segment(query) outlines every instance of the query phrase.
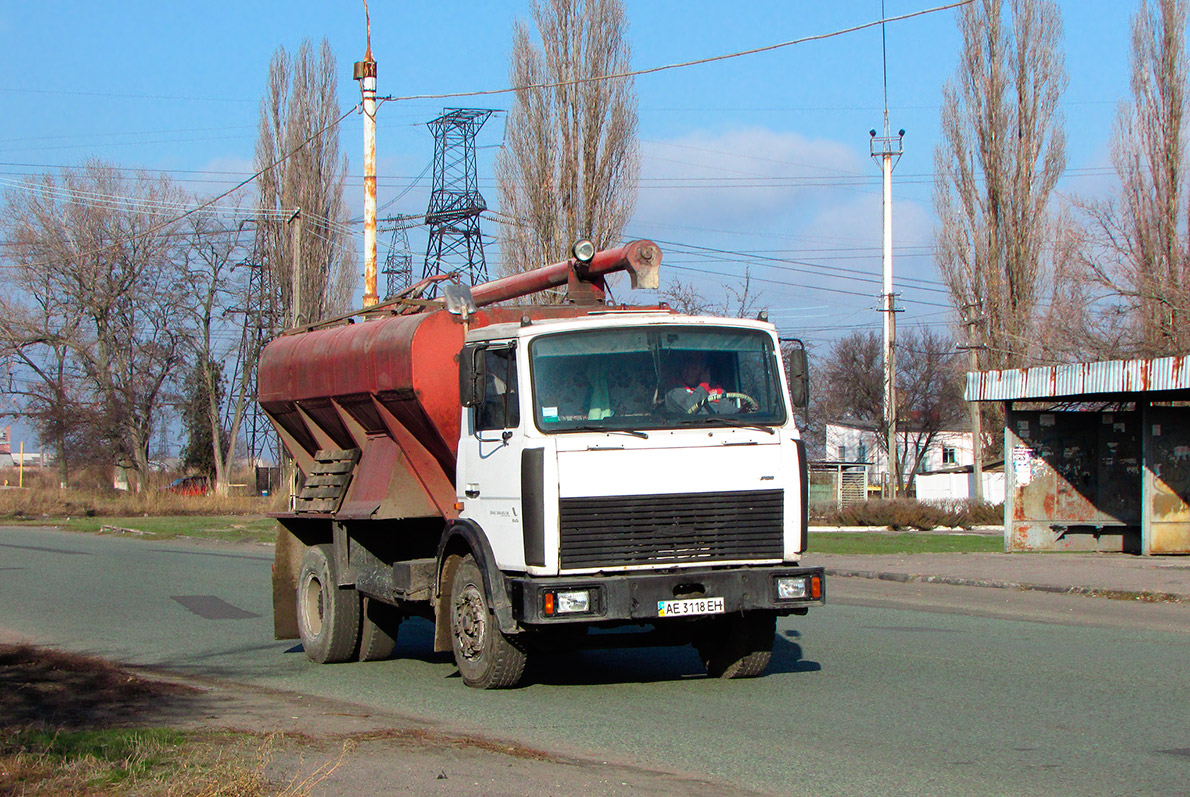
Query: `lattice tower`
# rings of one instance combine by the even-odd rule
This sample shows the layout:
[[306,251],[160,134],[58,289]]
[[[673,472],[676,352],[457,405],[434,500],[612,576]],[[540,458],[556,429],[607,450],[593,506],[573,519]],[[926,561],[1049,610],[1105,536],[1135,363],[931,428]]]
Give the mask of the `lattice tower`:
[[429,123],[435,139],[435,151],[433,187],[426,219],[429,229],[429,239],[422,278],[439,273],[458,273],[472,284],[484,283],[488,278],[479,220],[480,214],[488,207],[477,186],[475,135],[494,111],[485,109],[444,109],[443,114]]
[[382,273],[385,278],[385,291],[382,298],[388,299],[411,284],[412,276],[412,254],[406,227],[402,226],[395,226],[392,231],[392,236]]
[[231,384],[237,384],[242,368],[249,369],[250,400],[246,406],[242,426],[249,459],[255,466],[262,458],[278,465],[281,461],[280,442],[271,424],[261,410],[257,401],[257,363],[262,347],[280,331],[275,298],[277,294],[268,270],[256,259],[238,264],[249,269],[248,284],[243,319],[241,340]]

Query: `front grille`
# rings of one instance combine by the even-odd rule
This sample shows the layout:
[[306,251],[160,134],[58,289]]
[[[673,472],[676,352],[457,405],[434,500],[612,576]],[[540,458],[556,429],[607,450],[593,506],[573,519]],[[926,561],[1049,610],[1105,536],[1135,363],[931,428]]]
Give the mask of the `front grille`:
[[747,559],[780,559],[783,555],[783,491],[779,490],[574,498],[560,500],[561,540],[561,567],[567,569],[634,565],[694,563]]

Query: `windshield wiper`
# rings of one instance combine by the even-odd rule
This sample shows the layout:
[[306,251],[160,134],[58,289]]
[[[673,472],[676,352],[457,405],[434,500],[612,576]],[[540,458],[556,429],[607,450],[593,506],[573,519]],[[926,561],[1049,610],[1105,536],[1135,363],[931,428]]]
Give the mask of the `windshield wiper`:
[[617,433],[635,436],[644,439],[648,439],[648,434],[639,430],[601,427],[592,425],[582,425],[584,426],[569,427],[564,431],[583,431],[609,433]]
[[702,424],[707,423],[735,428],[746,428],[760,430],[774,436],[775,431],[772,427],[740,420],[729,416],[713,415],[697,415],[682,419],[678,422],[684,425]]

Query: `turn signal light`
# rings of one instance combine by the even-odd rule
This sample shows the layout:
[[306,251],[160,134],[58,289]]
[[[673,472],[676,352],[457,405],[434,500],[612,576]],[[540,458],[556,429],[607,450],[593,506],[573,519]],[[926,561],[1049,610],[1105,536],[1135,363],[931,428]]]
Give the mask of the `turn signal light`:
[[544,595],[544,614],[547,616],[552,616],[555,612],[555,597],[553,592],[546,592]]
[[822,597],[822,581],[820,576],[815,575],[811,578],[810,593],[811,598],[817,600]]

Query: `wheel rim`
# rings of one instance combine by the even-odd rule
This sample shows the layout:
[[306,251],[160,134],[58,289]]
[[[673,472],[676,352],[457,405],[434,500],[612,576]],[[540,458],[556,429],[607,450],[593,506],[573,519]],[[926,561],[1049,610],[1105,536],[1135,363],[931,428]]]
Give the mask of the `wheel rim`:
[[486,607],[481,593],[475,585],[467,584],[455,602],[455,611],[454,634],[457,647],[463,657],[469,660],[479,659],[482,652],[486,627]]
[[306,627],[312,637],[317,637],[322,633],[324,610],[324,598],[322,585],[319,579],[310,574],[306,580],[302,592],[302,610]]

